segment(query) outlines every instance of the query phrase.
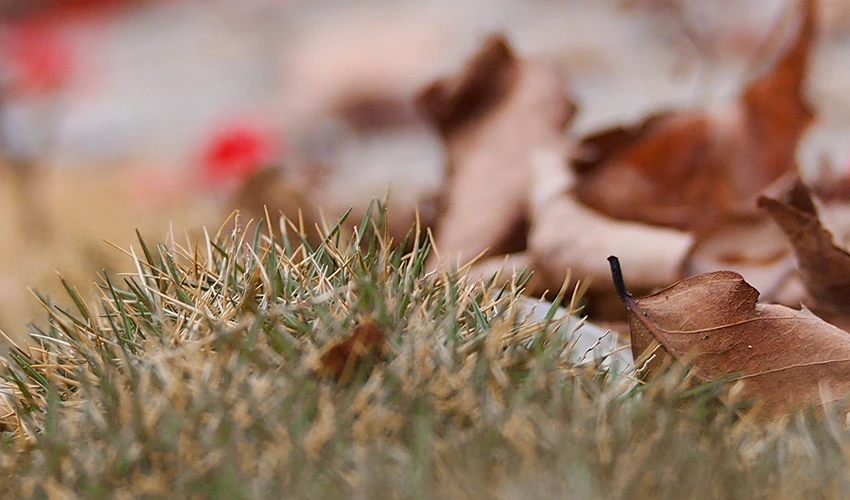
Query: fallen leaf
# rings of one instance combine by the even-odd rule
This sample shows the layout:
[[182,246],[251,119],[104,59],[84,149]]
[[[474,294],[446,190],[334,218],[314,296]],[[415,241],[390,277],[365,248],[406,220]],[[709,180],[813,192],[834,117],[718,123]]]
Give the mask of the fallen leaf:
[[793,151],[802,132],[812,119],[809,109],[801,94],[814,27],[814,2],[807,2],[805,15],[796,38],[769,72],[749,84],[738,101],[719,111],[666,112],[653,115],[636,125],[611,128],[584,138],[571,153],[569,173],[562,173],[566,159],[538,154],[531,201],[532,223],[528,244],[536,269],[550,288],[557,286],[571,268],[574,277],[594,280],[588,294],[588,310],[606,320],[616,320],[622,310],[610,286],[601,256],[619,254],[626,265],[627,280],[643,294],[690,274],[732,267],[766,288],[771,296],[792,304],[801,296],[799,283],[788,277],[791,266],[788,244],[754,203],[759,192],[781,182],[791,172],[796,172]]
[[282,56],[283,86],[281,90],[285,118],[296,130],[303,130],[329,119],[339,119],[357,129],[370,129],[403,126],[422,121],[417,115],[413,99],[418,88],[433,76],[450,48],[447,44],[447,25],[441,18],[402,3],[345,10],[344,16],[321,16],[321,22],[296,23],[286,35],[286,44]]
[[815,204],[806,186],[799,179],[779,200],[763,196],[758,201],[759,206],[764,208],[787,236],[793,246],[802,280],[809,293],[816,302],[812,306],[826,309],[846,316],[850,314],[850,253],[834,244],[832,233],[821,224]]
[[443,138],[448,156],[447,178],[443,193],[439,196],[435,238],[441,258],[464,263],[484,252],[488,257],[525,250],[528,227],[527,203],[531,155],[538,150],[563,150],[565,141],[563,134],[577,109],[565,92],[565,81],[556,69],[540,62],[518,58],[501,35],[492,35],[456,75],[435,82],[425,88],[418,97],[419,107]]
[[693,235],[678,230],[613,219],[587,207],[568,194],[575,180],[574,174],[566,167],[563,155],[549,153],[536,155],[532,163],[533,189],[531,193],[532,226],[529,236],[529,247],[535,271],[543,283],[544,288],[557,291],[568,273],[579,279],[590,279],[587,310],[596,319],[624,319],[621,306],[608,279],[609,271],[603,257],[611,254],[620,255],[626,267],[626,277],[636,290],[647,292],[677,280],[682,266],[694,241]]
[[590,136],[579,148],[581,155],[575,166],[579,177],[573,193],[584,204],[610,217],[687,230],[701,230],[721,224],[731,214],[756,213],[755,198],[763,188],[786,173],[796,170],[794,153],[799,139],[812,120],[812,112],[802,93],[807,72],[810,48],[815,33],[816,9],[815,0],[805,0],[802,21],[796,38],[767,72],[747,85],[736,103],[718,111],[703,110],[655,115],[632,127],[620,127]]
[[329,376],[341,383],[346,383],[350,381],[361,362],[368,357],[383,357],[386,341],[384,332],[371,319],[357,325],[346,339],[330,346],[321,356],[320,360],[319,373]]
[[620,154],[638,140],[642,140],[653,127],[671,116],[672,112],[663,112],[647,116],[642,122],[635,124],[618,126],[595,132],[582,138],[579,148],[579,153],[572,159],[571,164],[575,173],[580,175],[594,170],[600,165],[605,163]]
[[660,344],[656,357],[647,363],[643,376],[655,376],[661,368],[666,354],[678,360],[688,356],[697,376],[706,382],[726,378],[743,383],[741,396],[747,399],[756,398],[761,399],[763,416],[775,417],[806,405],[818,406],[838,401],[850,394],[850,334],[824,321],[806,309],[796,310],[780,305],[757,304],[759,293],[737,273],[726,271],[713,272],[686,279],[646,297],[635,299],[626,291],[616,257],[610,257],[612,274],[619,293],[629,312],[633,356],[636,360],[652,345]]
[[821,158],[816,167],[813,178],[809,182],[809,187],[812,193],[820,200],[824,202],[845,202],[850,200],[850,178],[847,174],[848,170],[847,165],[843,166],[840,171],[833,166],[827,158]]
[[263,168],[244,179],[228,203],[228,210],[239,210],[246,221],[251,219],[258,221],[266,218],[266,210],[272,219],[273,227],[277,227],[278,218],[282,216],[292,222],[306,237],[309,243],[315,248],[322,240],[316,226],[322,222],[321,214],[315,194],[320,188],[324,169],[320,166],[310,168],[312,174],[308,176],[299,174],[303,170],[291,161],[287,161],[282,165]]
[[800,303],[806,294],[796,274],[796,264],[792,249],[785,235],[770,218],[763,215],[731,218],[722,225],[697,235],[695,243],[691,248],[680,273],[680,277],[688,277],[718,270],[729,270],[741,274],[752,286],[761,291],[762,299],[768,302],[794,306]]

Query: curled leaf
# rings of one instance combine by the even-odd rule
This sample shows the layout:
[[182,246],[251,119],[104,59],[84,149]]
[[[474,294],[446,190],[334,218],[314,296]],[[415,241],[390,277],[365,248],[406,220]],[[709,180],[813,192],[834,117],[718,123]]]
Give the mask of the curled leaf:
[[617,318],[623,314],[608,278],[609,270],[602,257],[612,254],[621,256],[625,266],[626,278],[636,290],[647,292],[676,280],[694,239],[691,234],[673,229],[613,219],[587,207],[568,194],[575,180],[574,175],[564,167],[563,157],[553,154],[536,156],[533,163],[534,188],[531,195],[532,225],[529,241],[529,250],[533,258],[534,268],[549,290],[558,290],[568,273],[582,280],[591,279],[588,308],[598,318],[601,313],[607,319]]
[[418,106],[441,135],[447,150],[448,162],[446,187],[438,199],[439,212],[435,237],[442,258],[464,263],[484,252],[490,257],[525,250],[528,227],[527,201],[531,158],[534,151],[542,149],[563,149],[563,132],[575,113],[575,106],[565,92],[565,82],[557,69],[541,63],[518,58],[502,35],[493,35],[487,39],[479,50],[456,75],[436,81],[424,89],[418,97]]
[[832,233],[823,226],[819,218],[817,209],[807,187],[799,180],[778,199],[763,196],[759,198],[758,205],[766,210],[790,240],[797,258],[798,265],[803,282],[810,295],[817,302],[813,305],[847,316],[850,312],[850,254],[845,250],[834,243]]
[[[816,406],[841,400],[850,394],[850,334],[824,321],[806,309],[796,310],[784,306],[757,304],[759,292],[744,281],[739,274],[727,271],[717,271],[686,279],[653,294],[637,299],[630,296],[623,285],[619,284],[620,295],[628,309],[633,354],[636,359],[655,343],[660,344],[660,351],[646,366],[648,374],[657,373],[666,354],[678,359],[688,356],[698,377],[706,381],[728,378],[742,382],[742,397],[761,399],[764,415],[777,416],[806,405]],[[612,273],[616,282],[623,282],[612,257]]]
[[812,111],[803,94],[811,44],[814,37],[816,16],[815,0],[805,0],[801,24],[797,36],[768,72],[750,82],[733,105],[717,111],[700,110],[656,115],[633,127],[620,127],[591,136],[580,147],[581,157],[575,165],[579,179],[572,193],[584,204],[610,217],[687,230],[701,230],[719,225],[729,214],[751,214],[757,212],[754,202],[759,192],[773,181],[795,170],[794,153],[799,139],[812,120]]
[[731,218],[722,225],[697,235],[681,273],[682,278],[719,270],[729,270],[739,273],[752,285],[761,292],[762,299],[772,303],[780,303],[791,306],[799,304],[805,294],[795,274],[796,267],[793,252],[785,235],[770,218],[762,214],[757,216]]

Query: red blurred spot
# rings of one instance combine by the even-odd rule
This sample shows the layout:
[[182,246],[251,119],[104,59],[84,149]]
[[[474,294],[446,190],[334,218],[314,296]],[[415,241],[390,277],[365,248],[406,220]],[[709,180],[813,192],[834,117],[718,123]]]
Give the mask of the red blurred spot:
[[[78,17],[96,16],[122,10],[128,10],[143,4],[165,3],[172,0],[54,0],[33,2],[32,0],[5,0],[8,4],[9,11],[16,12],[19,18],[24,17],[29,19],[40,18],[66,19],[70,17]],[[0,1],[1,6],[4,1]]]
[[13,91],[28,93],[44,93],[56,90],[69,80],[73,67],[73,59],[70,44],[63,36],[55,23],[47,22],[29,21],[8,26],[5,46],[0,51],[0,61],[11,74],[11,86]]
[[215,185],[225,184],[242,179],[246,177],[271,161],[280,149],[272,134],[258,126],[247,124],[238,124],[225,127],[218,131],[212,136],[203,150],[201,161],[202,171],[206,181]]

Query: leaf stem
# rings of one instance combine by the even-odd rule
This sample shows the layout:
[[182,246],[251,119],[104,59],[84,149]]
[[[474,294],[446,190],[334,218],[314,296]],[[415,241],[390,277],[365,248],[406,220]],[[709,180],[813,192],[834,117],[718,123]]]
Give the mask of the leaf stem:
[[610,266],[613,282],[618,296],[623,302],[628,303],[632,296],[627,290],[625,285],[623,276],[620,265],[619,259],[615,256],[608,256],[608,261]]

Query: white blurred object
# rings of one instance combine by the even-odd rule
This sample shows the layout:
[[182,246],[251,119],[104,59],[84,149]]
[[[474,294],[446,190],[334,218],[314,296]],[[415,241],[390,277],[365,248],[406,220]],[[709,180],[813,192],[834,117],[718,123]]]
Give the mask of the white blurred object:
[[51,97],[41,98],[35,98],[8,100],[0,108],[0,150],[4,156],[15,161],[23,161],[30,162],[40,160],[49,153],[54,136],[56,115],[55,110],[56,104]]
[[[605,330],[576,316],[569,316],[567,309],[558,306],[551,321],[563,321],[558,332],[567,335],[571,344],[571,348],[568,353],[571,361],[577,364],[591,363],[602,359],[601,365],[617,373],[622,373],[635,363],[628,345],[619,343],[615,333],[609,330]],[[526,321],[544,322],[553,303],[547,301],[522,297],[520,301],[520,306],[527,315]]]

